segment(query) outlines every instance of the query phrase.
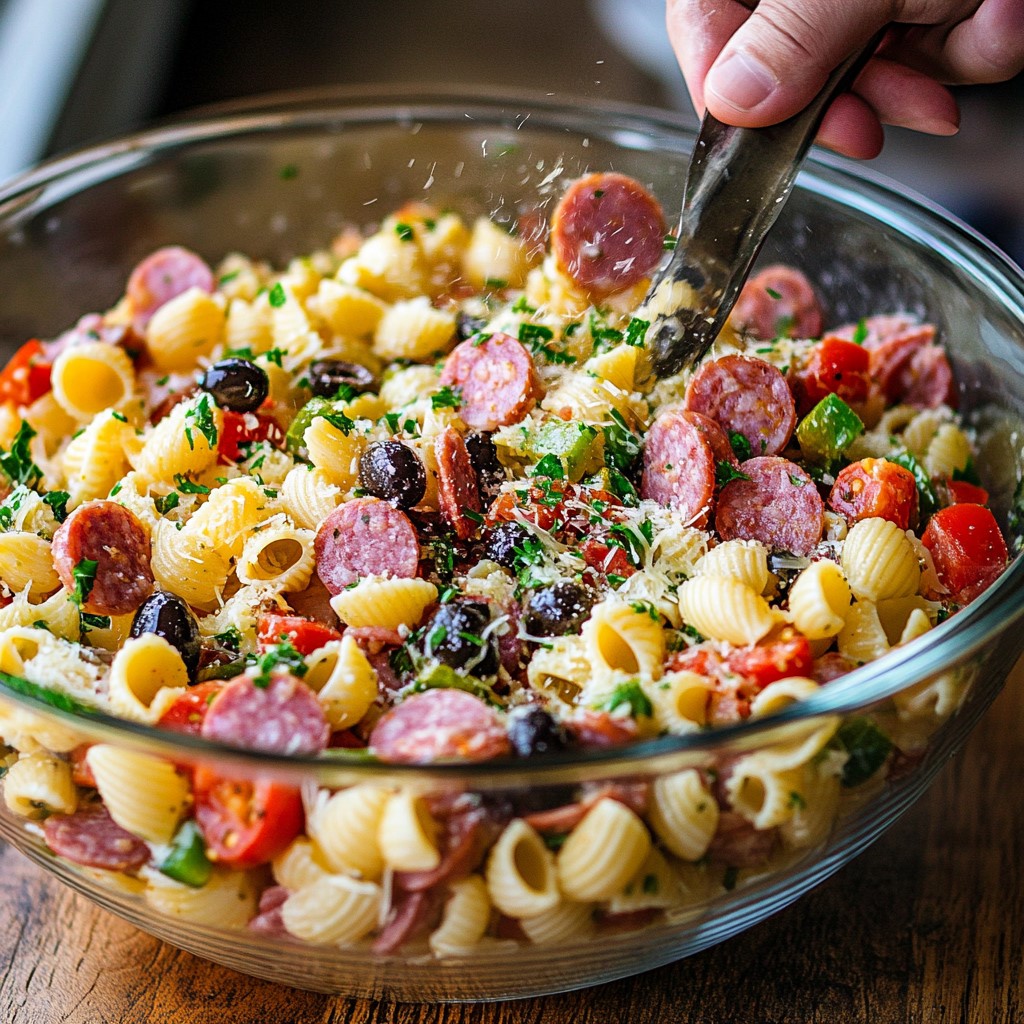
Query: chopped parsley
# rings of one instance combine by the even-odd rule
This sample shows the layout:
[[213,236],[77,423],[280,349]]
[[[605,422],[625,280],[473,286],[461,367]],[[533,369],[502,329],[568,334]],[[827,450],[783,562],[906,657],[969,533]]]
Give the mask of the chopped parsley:
[[182,474],[176,474],[174,478],[177,489],[182,493],[187,494],[192,494],[205,495],[210,493],[210,487],[190,480]]
[[431,395],[431,408],[436,411],[444,408],[459,409],[463,404],[461,388],[457,386],[453,387],[448,385],[443,385],[438,391]]
[[279,367],[283,367],[283,358],[287,351],[281,348],[270,348],[267,352],[263,353],[263,357],[269,362]]
[[268,293],[268,300],[271,307],[275,308],[279,308],[283,306],[287,300],[287,295],[281,282],[276,282],[270,289]]
[[750,477],[739,470],[726,460],[719,460],[716,464],[715,474],[716,486],[721,487],[733,480],[745,480],[749,481]]
[[109,629],[111,625],[111,620],[109,616],[103,616],[82,612],[80,616],[80,626],[83,633],[99,629]]
[[677,248],[678,241],[676,237],[670,234],[666,234],[663,239],[663,251],[673,251]]
[[180,494],[176,491],[172,491],[164,496],[155,498],[154,502],[157,512],[162,515],[166,515],[170,511],[178,506],[180,502]]
[[30,442],[37,432],[23,419],[9,451],[0,450],[0,466],[12,483],[21,484],[31,488],[35,487],[42,478],[42,471],[35,463],[30,451]]
[[255,663],[258,670],[254,678],[254,684],[260,688],[266,688],[270,683],[272,673],[281,668],[285,668],[298,678],[305,675],[308,669],[305,659],[290,640],[285,638],[278,643],[268,648],[262,655],[257,658]]
[[395,231],[400,240],[404,242],[410,242],[414,240],[415,234],[413,227],[409,223],[400,222],[395,225]]
[[847,720],[840,726],[831,743],[848,754],[848,758],[842,769],[841,782],[844,787],[854,787],[868,780],[884,763],[893,747],[892,742],[869,717],[860,716]]
[[634,347],[643,347],[646,334],[650,326],[650,322],[634,316],[629,322],[624,333],[624,342],[628,345]]
[[92,591],[98,566],[98,561],[91,559],[83,559],[74,566],[72,572],[74,582],[73,591],[71,597],[74,603],[81,608],[88,599]]
[[622,414],[614,408],[610,413],[612,423],[601,428],[605,438],[604,455],[606,466],[623,474],[629,474],[641,452],[641,439],[631,431]]
[[561,351],[548,344],[555,338],[552,330],[546,326],[529,323],[520,323],[518,330],[518,340],[528,347],[534,354],[543,355],[549,363],[557,365],[568,365],[573,364],[577,361],[575,356]]
[[868,330],[865,317],[861,317],[858,321],[852,336],[852,341],[858,345],[863,345],[867,338],[868,334]]
[[279,178],[284,181],[295,179],[299,173],[298,165],[290,163],[283,166],[279,172]]
[[728,436],[729,442],[735,455],[740,462],[746,461],[752,457],[752,451],[750,443],[745,435],[736,431],[729,431]]
[[211,397],[207,394],[203,394],[192,408],[187,411],[185,418],[186,422],[185,433],[190,449],[194,451],[194,431],[201,433],[206,439],[208,446],[212,449],[216,447],[218,438],[218,432],[213,411],[214,406]]
[[548,453],[542,457],[533,469],[533,475],[537,476],[546,477],[555,480],[561,480],[565,477],[564,468],[560,459],[552,453]]
[[[63,522],[67,515],[67,504],[70,499],[69,493],[64,491],[52,491],[43,496],[42,501],[49,506],[58,522]],[[111,494],[116,493],[112,490]]]
[[650,700],[642,690],[638,681],[631,680],[617,686],[610,696],[601,706],[601,710],[612,712],[623,706],[629,706],[631,717],[651,717],[653,713],[653,707]]
[[334,412],[326,412],[320,413],[320,416],[346,436],[349,435],[356,425],[353,420],[345,414],[339,411]]

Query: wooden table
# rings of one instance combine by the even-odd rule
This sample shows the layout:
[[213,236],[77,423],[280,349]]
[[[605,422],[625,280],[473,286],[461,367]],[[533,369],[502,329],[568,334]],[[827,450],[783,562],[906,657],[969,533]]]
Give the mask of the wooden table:
[[205,962],[151,938],[79,898],[8,847],[0,850],[0,909],[5,933],[0,945],[0,1023],[5,1024],[336,1024],[343,1022],[473,1022],[477,1024],[524,1022],[747,1024],[946,1024],[1022,1024],[1024,1020],[1024,747],[1024,661],[965,748],[913,810],[874,847],[802,901],[745,934],[688,960],[630,979],[567,995],[502,1004],[451,1006],[370,1003],[309,994],[254,980]]

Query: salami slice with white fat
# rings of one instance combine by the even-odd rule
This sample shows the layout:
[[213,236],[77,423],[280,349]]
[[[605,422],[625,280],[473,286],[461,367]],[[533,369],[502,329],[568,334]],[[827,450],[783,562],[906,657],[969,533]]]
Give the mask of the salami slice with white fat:
[[791,437],[796,424],[796,411],[794,397],[785,378],[777,368],[760,359],[737,355],[728,355],[702,365],[688,384],[685,399],[686,409],[699,413],[717,422],[727,434],[736,433],[743,435],[749,443],[753,456],[774,455],[783,450]]
[[805,556],[809,555],[820,541],[824,528],[824,503],[814,483],[805,471],[794,463],[781,457],[768,456],[750,459],[740,464],[739,471],[744,477],[730,480],[722,489],[717,500],[715,526],[722,540],[739,539],[760,541],[770,549]]
[[42,826],[47,845],[58,855],[83,866],[114,871],[132,871],[140,868],[150,860],[150,851],[145,842],[128,832],[115,822],[104,807],[99,805],[69,814],[55,814],[47,817]]
[[807,277],[797,269],[784,265],[771,265],[748,280],[742,289],[731,316],[734,325],[766,340],[782,336],[800,338],[818,338],[823,329],[823,312],[815,291]]
[[579,286],[597,295],[609,295],[636,284],[648,277],[658,265],[664,253],[665,221],[659,202],[638,182],[622,174],[605,172],[589,174],[573,182],[559,201],[552,218],[552,249],[558,266]]
[[471,761],[484,761],[507,753],[511,750],[506,732],[491,709],[480,699],[466,691],[455,689],[433,689],[410,697],[389,711],[378,721],[371,734],[369,744],[374,753],[383,761],[391,763],[428,763],[438,760],[454,758]]
[[214,698],[202,721],[201,734],[206,739],[250,750],[291,755],[314,754],[326,749],[330,731],[321,706],[314,692],[299,679],[287,672],[273,672],[267,681],[248,675],[241,675],[227,683]]
[[167,302],[195,286],[208,294],[213,293],[215,285],[213,272],[203,259],[190,250],[177,246],[169,246],[157,250],[141,261],[134,269],[129,278],[126,291],[136,328],[144,328],[157,310]]
[[344,503],[332,512],[319,527],[314,546],[318,576],[331,595],[337,594],[363,577],[374,575],[404,578],[416,577],[420,554],[420,547],[415,529],[406,514],[381,499],[366,497]]
[[152,572],[150,539],[146,529],[134,513],[113,501],[98,500],[85,503],[72,512],[54,535],[51,550],[54,567],[66,590],[81,597],[81,607],[84,612],[103,616],[127,614],[136,610],[153,591],[154,577]]
[[459,432],[449,426],[437,436],[434,447],[438,470],[438,495],[441,514],[452,527],[459,538],[465,540],[471,537],[482,520],[481,503],[477,479],[465,441]]
[[696,416],[677,406],[665,411],[656,419],[648,432],[644,448],[642,477],[640,490],[641,496],[678,511],[688,522],[699,528],[705,527],[708,521],[715,488],[716,455]]
[[531,355],[521,342],[507,334],[497,332],[482,342],[467,340],[456,347],[447,358],[440,379],[442,385],[459,389],[461,402],[459,413],[464,422],[473,428],[491,431],[520,421],[534,406],[542,390]]

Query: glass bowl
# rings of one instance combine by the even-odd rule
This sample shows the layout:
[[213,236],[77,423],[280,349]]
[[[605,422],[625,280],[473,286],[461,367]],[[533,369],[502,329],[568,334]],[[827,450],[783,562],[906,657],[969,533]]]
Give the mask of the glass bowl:
[[[1024,567],[1019,559],[975,602],[925,635],[767,717],[690,735],[654,739],[623,748],[539,760],[422,766],[379,765],[343,757],[309,758],[255,754],[98,715],[81,716],[16,691],[16,680],[0,678],[0,710],[9,744],[24,734],[58,752],[96,741],[168,759],[178,765],[208,764],[237,778],[275,778],[312,792],[371,782],[411,788],[439,800],[469,793],[480,807],[552,806],[569,787],[628,787],[757,753],[784,753],[840,721],[871,719],[897,741],[885,770],[843,791],[838,814],[813,826],[810,844],[778,851],[766,865],[736,870],[705,862],[677,867],[671,906],[656,913],[624,897],[593,931],[592,920],[555,923],[532,944],[515,928],[493,935],[476,948],[437,958],[422,940],[385,955],[364,941],[350,945],[302,942],[244,928],[254,892],[270,881],[258,870],[230,898],[248,909],[200,900],[137,877],[79,867],[50,853],[37,823],[3,809],[0,830],[6,840],[84,895],[163,940],[246,973],[313,991],[432,1001],[524,997],[586,986],[653,968],[724,940],[795,900],[870,844],[919,796],[994,698],[1024,647]],[[10,351],[30,337],[54,337],[85,312],[115,303],[134,264],[158,246],[185,245],[213,262],[233,250],[283,266],[289,258],[323,247],[346,224],[370,225],[411,198],[506,222],[583,171],[613,169],[648,183],[669,211],[677,209],[693,137],[671,114],[618,106],[596,109],[530,97],[346,92],[274,99],[258,106],[227,108],[55,160],[0,188],[0,342]],[[1024,282],[1018,269],[977,235],[936,208],[836,159],[818,156],[808,163],[760,258],[803,268],[826,298],[829,325],[899,308],[936,322],[957,374],[961,410],[977,428],[994,510],[1017,551],[1010,512],[1024,457]]]

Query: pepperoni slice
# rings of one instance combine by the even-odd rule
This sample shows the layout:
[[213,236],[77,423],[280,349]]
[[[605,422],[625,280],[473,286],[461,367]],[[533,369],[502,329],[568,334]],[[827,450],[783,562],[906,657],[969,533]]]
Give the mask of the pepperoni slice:
[[264,686],[255,677],[248,675],[239,676],[227,683],[213,700],[202,721],[201,735],[207,739],[251,750],[293,755],[318,753],[327,747],[330,729],[316,696],[311,689],[294,676],[286,672],[275,672]]
[[684,414],[689,421],[694,425],[709,445],[713,453],[716,465],[720,462],[725,462],[734,467],[738,467],[739,461],[725,431],[719,423],[709,417],[691,410],[686,410]]
[[480,344],[468,340],[457,346],[447,358],[440,380],[441,384],[460,388],[462,403],[459,416],[471,427],[490,431],[519,421],[533,408],[542,389],[529,351],[517,339],[498,331]]
[[918,506],[918,492],[914,475],[907,469],[895,463],[882,459],[867,458],[844,467],[837,476],[828,499],[828,505],[851,523],[865,518],[876,517],[890,520],[904,530],[908,529],[916,517]]
[[[105,616],[126,614],[135,610],[152,593],[154,584],[149,534],[134,513],[113,501],[98,500],[85,503],[71,513],[54,535],[51,551],[55,569],[66,591],[83,595],[82,610],[88,613]],[[89,562],[95,562],[95,570],[90,569]]]
[[248,922],[247,927],[249,931],[282,939],[287,938],[289,935],[283,921],[282,908],[289,895],[289,891],[284,886],[271,886],[264,890],[260,897],[257,915]]
[[317,533],[315,547],[318,576],[331,594],[337,594],[362,577],[373,575],[406,578],[416,577],[420,554],[420,549],[415,529],[406,514],[380,499],[366,497],[343,503],[323,521]]
[[57,814],[48,816],[42,825],[46,843],[58,855],[83,866],[114,871],[130,871],[140,869],[150,859],[150,851],[145,842],[128,832],[115,822],[104,807],[98,805],[69,815]]
[[[443,517],[453,528],[459,538],[466,540],[472,536],[478,523],[482,521],[480,496],[476,476],[466,444],[461,434],[449,425],[435,440],[435,452],[438,468],[438,490],[440,509]],[[475,519],[466,513],[476,513]]]
[[731,317],[734,324],[763,339],[779,337],[815,338],[820,336],[823,328],[823,316],[822,309],[813,287],[807,277],[795,268],[780,264],[767,267],[746,282],[738,298]]
[[[644,448],[640,495],[677,510],[695,527],[704,528],[708,522],[715,486],[716,455],[694,414],[676,406],[664,412],[656,419],[648,432]],[[713,422],[702,416],[704,424]],[[725,447],[730,448],[726,439]]]
[[732,479],[721,489],[716,508],[716,529],[723,540],[738,539],[759,540],[771,549],[785,551],[800,556],[808,556],[820,541],[824,527],[824,504],[812,480],[802,468],[784,458],[768,456],[751,459],[741,463],[739,471],[748,479]]
[[427,763],[442,759],[457,758],[470,761],[481,761],[509,753],[510,746],[505,730],[496,718],[493,711],[480,699],[465,691],[454,689],[433,689],[410,697],[389,711],[379,720],[370,736],[370,747],[382,761],[393,763]]
[[178,246],[169,246],[157,250],[141,261],[133,270],[127,283],[127,294],[134,316],[134,323],[137,328],[144,328],[157,310],[164,304],[192,287],[197,287],[208,293],[213,293],[215,285],[213,272],[201,257],[189,250]]
[[400,894],[392,905],[390,913],[372,947],[374,953],[383,956],[391,955],[411,939],[424,934],[437,923],[444,895],[443,890],[435,888]]
[[622,174],[606,172],[589,174],[573,182],[561,198],[552,216],[552,251],[559,266],[578,286],[598,295],[608,295],[639,283],[657,267],[663,255],[666,226],[661,207],[655,198],[637,181]]
[[747,440],[754,455],[775,455],[784,449],[792,434],[796,424],[795,402],[787,382],[779,370],[763,360],[739,355],[728,355],[702,365],[688,385],[685,398],[686,408],[715,420],[726,432],[742,434]]

